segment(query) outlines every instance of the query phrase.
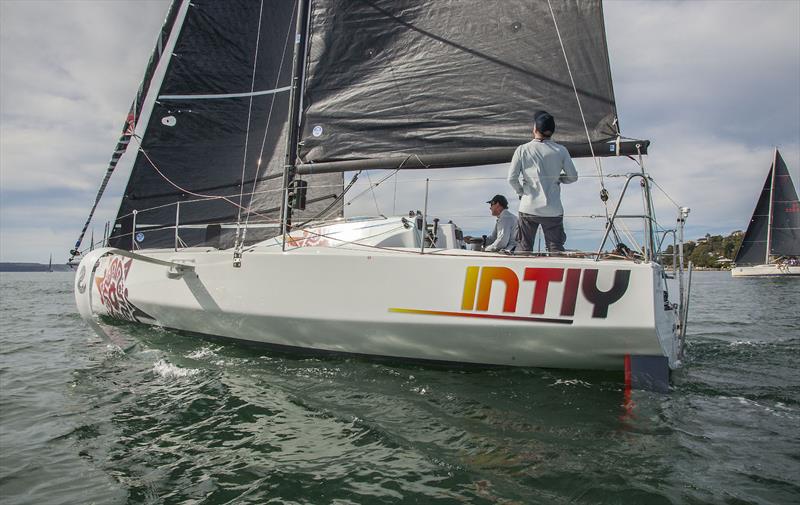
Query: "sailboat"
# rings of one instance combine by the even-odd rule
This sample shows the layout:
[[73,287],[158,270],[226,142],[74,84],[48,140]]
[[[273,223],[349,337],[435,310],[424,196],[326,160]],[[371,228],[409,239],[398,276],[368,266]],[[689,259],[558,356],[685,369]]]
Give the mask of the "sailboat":
[[48,268],[48,272],[53,272],[52,261],[52,254],[50,254]]
[[734,266],[731,271],[733,277],[762,276],[800,276],[800,203],[785,162],[776,147],[771,166],[742,242],[734,259]]
[[[175,0],[171,6],[94,205],[121,159],[128,161],[130,175],[116,219],[106,226],[105,246],[81,254],[80,247],[94,208],[72,253],[82,258],[74,286],[79,313],[100,333],[107,317],[253,343],[282,351],[430,363],[624,370],[660,384],[681,363],[689,289],[681,256],[675,262],[680,292],[670,294],[658,249],[669,232],[680,241],[688,208],[680,209],[677,230],[659,229],[652,210],[651,181],[642,161],[650,141],[625,139],[619,131],[600,1],[370,0],[231,1]],[[556,138],[575,157],[629,156],[636,162],[612,211],[603,186],[606,223],[598,250],[554,256],[490,253],[465,249],[462,230],[453,220],[429,215],[425,188],[423,209],[392,217],[346,218],[343,199],[361,171],[466,167],[509,162],[516,147],[530,140],[531,117],[539,109],[549,110],[560,122]],[[625,257],[604,251],[624,217],[618,210],[631,181],[644,188],[646,204],[636,219],[645,225],[643,251]],[[355,174],[346,185],[344,174]]]

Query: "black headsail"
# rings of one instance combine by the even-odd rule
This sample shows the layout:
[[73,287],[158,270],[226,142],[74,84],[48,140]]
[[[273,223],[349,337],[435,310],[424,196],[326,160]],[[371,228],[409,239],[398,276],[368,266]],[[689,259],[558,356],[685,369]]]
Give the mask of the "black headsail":
[[734,262],[739,266],[755,265],[768,263],[771,256],[800,256],[800,204],[787,167],[779,152],[776,149],[774,160],[768,174],[741,245],[736,255]]
[[[309,46],[304,91],[299,173],[312,173],[361,168],[408,168],[458,166],[508,162],[517,146],[530,140],[533,113],[543,108],[557,117],[557,140],[567,146],[575,157],[591,155],[586,129],[598,156],[614,155],[618,125],[600,0],[562,0],[551,2],[535,0],[314,0],[311,5]],[[586,122],[585,129],[564,54],[566,52]],[[635,145],[622,145],[635,153]],[[647,142],[638,142],[645,153]]]
[[[171,246],[175,240],[174,226],[179,213],[179,240],[186,245],[231,245],[237,221],[249,224],[247,239],[253,241],[280,234],[279,215],[282,198],[281,179],[284,163],[292,57],[295,39],[294,29],[297,4],[294,0],[251,1],[175,0],[173,10],[180,5],[171,33],[174,45],[162,80],[151,85],[150,93],[155,97],[109,244],[128,249],[134,244],[142,248]],[[342,188],[341,173],[310,179],[306,210],[294,214],[300,218],[311,216],[328,207]],[[340,206],[331,210],[333,215],[341,215]]]

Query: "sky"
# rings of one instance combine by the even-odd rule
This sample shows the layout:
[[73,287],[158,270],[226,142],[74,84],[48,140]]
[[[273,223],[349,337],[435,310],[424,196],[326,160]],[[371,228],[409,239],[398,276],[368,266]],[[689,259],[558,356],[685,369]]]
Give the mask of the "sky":
[[[673,227],[679,205],[692,208],[687,227],[687,239],[745,229],[778,146],[797,186],[800,181],[800,0],[755,1],[667,1],[607,0],[604,4],[606,30],[619,118],[623,135],[652,141],[644,166],[659,186],[654,193],[657,217],[664,227]],[[46,262],[52,252],[55,261],[65,261],[87,216],[169,4],[163,0],[0,0],[0,261]],[[385,176],[384,172],[363,173],[346,206],[347,215],[404,213],[424,207],[425,178],[430,179],[429,215],[457,221],[467,233],[489,232],[493,221],[484,202],[496,193],[513,194],[505,181],[506,166],[441,171],[407,171],[372,190],[363,191]],[[569,248],[595,249],[599,243],[602,220],[590,217],[602,214],[596,166],[590,158],[575,161],[582,180],[562,189]],[[106,220],[113,219],[126,180],[116,175],[97,213],[94,229],[99,238]],[[630,160],[604,158],[601,166],[604,174],[623,174],[639,169]],[[624,178],[605,179],[613,199],[618,198]],[[632,212],[642,201],[635,190],[623,208]],[[629,225],[635,233],[638,221]]]

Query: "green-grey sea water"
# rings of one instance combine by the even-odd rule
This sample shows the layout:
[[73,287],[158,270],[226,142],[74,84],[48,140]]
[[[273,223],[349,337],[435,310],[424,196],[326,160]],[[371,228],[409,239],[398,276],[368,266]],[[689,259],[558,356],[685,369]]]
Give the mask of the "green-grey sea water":
[[379,364],[361,360],[300,358],[274,354],[158,329],[122,325],[116,328],[137,344],[123,354],[95,336],[75,312],[70,273],[0,273],[0,503],[7,504],[417,504],[606,504],[800,504],[800,279],[733,279],[725,272],[695,273],[686,366],[674,375],[670,394],[633,392],[632,403],[625,403],[620,374],[524,369],[469,371]]

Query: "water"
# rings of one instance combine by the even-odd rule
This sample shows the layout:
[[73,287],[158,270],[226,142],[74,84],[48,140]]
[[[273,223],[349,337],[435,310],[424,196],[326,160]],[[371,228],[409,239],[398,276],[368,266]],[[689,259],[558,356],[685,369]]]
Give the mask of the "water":
[[670,395],[634,392],[632,405],[625,405],[619,374],[538,370],[453,371],[339,359],[301,359],[276,355],[160,330],[123,325],[115,328],[138,343],[126,353],[116,351],[97,338],[81,321],[73,305],[70,273],[0,274],[0,496],[3,504],[228,503],[370,504],[374,503],[489,504],[571,503],[690,504],[800,503],[800,315],[800,279],[732,279],[724,272],[695,273],[686,368],[675,374]]

